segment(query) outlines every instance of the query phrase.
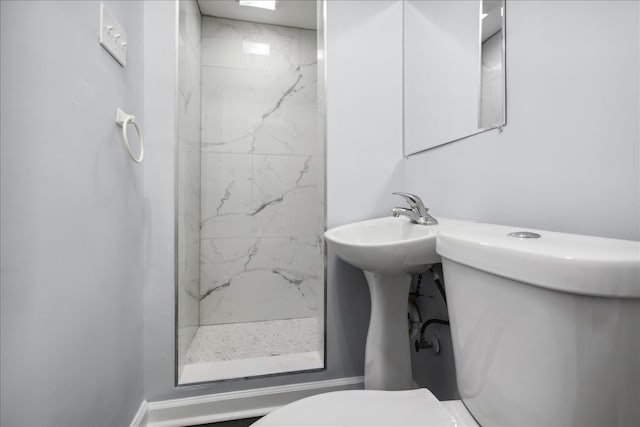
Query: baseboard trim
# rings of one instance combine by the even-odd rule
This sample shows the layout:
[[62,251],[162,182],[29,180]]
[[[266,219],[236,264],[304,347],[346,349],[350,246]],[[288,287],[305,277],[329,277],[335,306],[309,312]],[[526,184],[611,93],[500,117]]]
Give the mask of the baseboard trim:
[[225,421],[263,416],[280,407],[299,399],[326,392],[357,389],[362,389],[364,384],[364,377],[351,377],[338,379],[278,386],[178,399],[154,402],[149,402],[146,414],[146,423],[138,426],[157,427],[175,427]]
[[147,425],[148,405],[147,401],[143,400],[141,403],[139,408],[131,422],[129,427],[144,427]]

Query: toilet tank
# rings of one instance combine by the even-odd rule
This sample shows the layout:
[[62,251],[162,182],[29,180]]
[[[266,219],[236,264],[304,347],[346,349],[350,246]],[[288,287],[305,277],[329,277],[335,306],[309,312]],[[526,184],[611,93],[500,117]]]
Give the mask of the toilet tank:
[[534,230],[524,230],[541,236],[537,238],[509,237],[510,233],[522,231],[518,228],[486,224],[474,224],[440,232],[437,239],[437,251],[442,257],[459,393],[466,406],[482,426],[523,425],[640,426],[640,242],[629,241]]

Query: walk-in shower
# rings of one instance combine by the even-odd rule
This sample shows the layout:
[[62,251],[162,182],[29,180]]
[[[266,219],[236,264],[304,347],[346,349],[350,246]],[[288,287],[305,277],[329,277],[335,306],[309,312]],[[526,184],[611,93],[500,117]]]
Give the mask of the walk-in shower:
[[178,116],[176,307],[176,383],[183,384],[324,368],[324,364],[325,226],[325,183],[322,8],[314,1],[275,2],[276,10],[243,6],[239,1],[179,1]]

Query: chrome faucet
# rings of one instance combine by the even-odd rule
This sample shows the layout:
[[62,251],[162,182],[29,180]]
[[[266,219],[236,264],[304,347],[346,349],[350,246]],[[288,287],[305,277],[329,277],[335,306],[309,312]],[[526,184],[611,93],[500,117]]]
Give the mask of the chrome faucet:
[[412,222],[424,225],[434,225],[439,223],[435,218],[428,214],[429,209],[425,207],[421,199],[417,195],[401,192],[394,192],[393,195],[397,195],[403,197],[411,208],[396,207],[391,210],[394,217],[398,217],[402,215],[410,218]]

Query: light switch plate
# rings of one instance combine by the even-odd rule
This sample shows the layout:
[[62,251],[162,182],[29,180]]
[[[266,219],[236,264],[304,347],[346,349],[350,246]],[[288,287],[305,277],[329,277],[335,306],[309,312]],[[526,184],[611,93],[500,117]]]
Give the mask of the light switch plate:
[[122,26],[118,23],[104,6],[104,4],[100,3],[100,36],[99,40],[101,45],[112,55],[114,59],[123,66],[126,66],[127,50],[127,37],[126,32]]

